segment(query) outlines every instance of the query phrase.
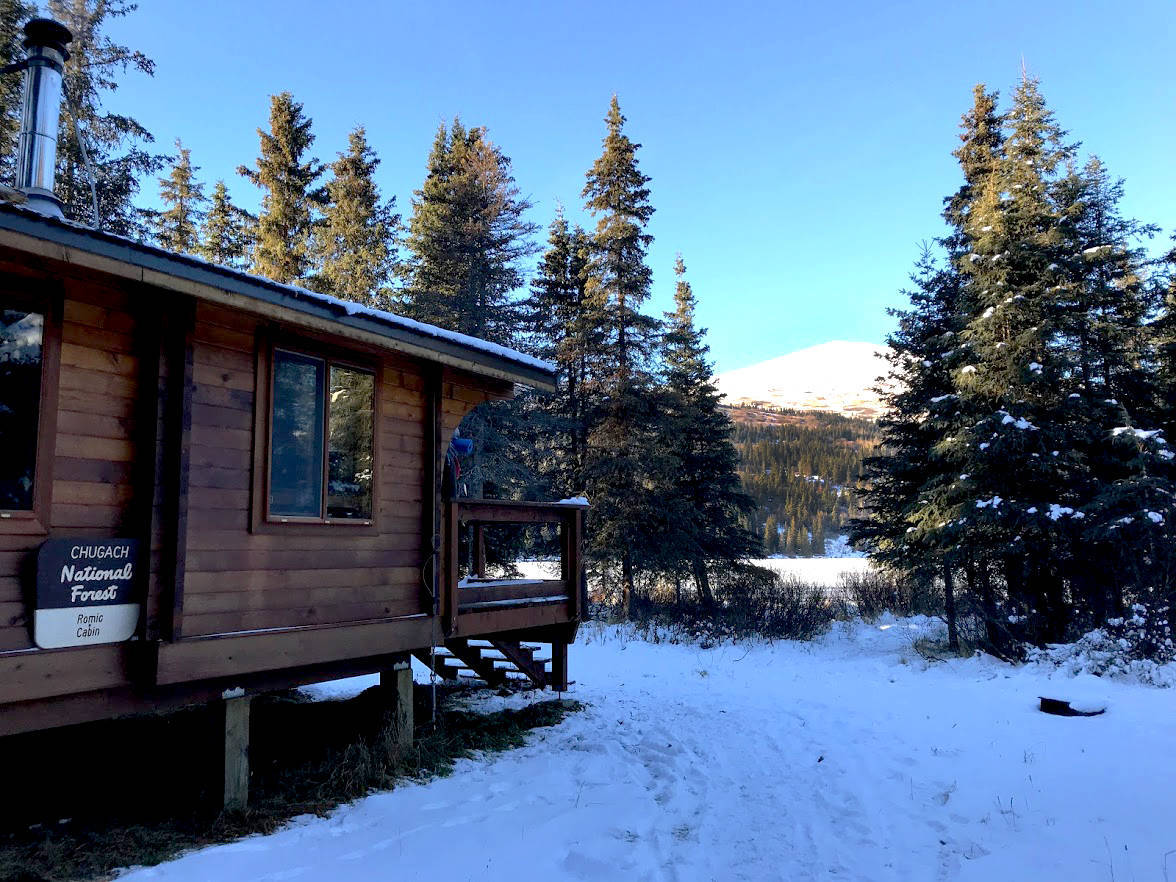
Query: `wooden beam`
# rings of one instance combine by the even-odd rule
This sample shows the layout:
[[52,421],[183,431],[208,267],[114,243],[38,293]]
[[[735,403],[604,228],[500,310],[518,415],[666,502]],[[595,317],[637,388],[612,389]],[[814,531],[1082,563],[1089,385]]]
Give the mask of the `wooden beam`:
[[568,592],[568,584],[562,580],[520,580],[520,584],[492,583],[481,587],[476,583],[467,585],[459,590],[459,610],[465,610],[472,605],[495,601],[547,597]]
[[[136,714],[166,712],[187,706],[221,700],[225,682],[205,680],[153,689],[124,685],[105,687],[78,694],[69,694],[5,704],[0,715],[0,737],[19,733]],[[382,655],[354,658],[309,667],[234,676],[231,682],[251,695],[288,689],[312,683],[369,674],[391,668],[396,662],[397,656]]]
[[223,705],[224,717],[224,777],[223,808],[227,811],[243,811],[247,808],[250,770],[249,757],[250,707],[251,697],[244,695],[231,695],[227,692]]
[[163,483],[163,559],[160,571],[160,578],[168,609],[160,611],[166,620],[162,629],[169,641],[176,641],[182,637],[184,583],[187,563],[188,508],[194,378],[193,346],[195,323],[195,303],[190,300],[183,300],[167,313],[166,326],[168,372],[163,439],[165,447]]
[[536,627],[568,623],[568,605],[564,603],[541,604],[512,609],[503,609],[462,613],[459,617],[458,627],[462,636],[471,639],[481,636],[512,630],[524,630]]
[[508,524],[541,523],[557,523],[563,520],[564,514],[560,509],[546,508],[500,507],[494,502],[473,502],[463,499],[460,503],[459,523],[504,523]]
[[130,518],[143,553],[139,586],[143,598],[138,633],[141,638],[151,641],[159,639],[160,571],[151,552],[153,536],[157,533],[162,537],[164,533],[157,496],[164,473],[165,456],[163,452],[164,398],[160,373],[165,367],[163,360],[163,313],[156,298],[152,298],[144,291],[138,291],[134,307],[137,317],[135,325],[134,350],[138,359],[138,399],[135,406],[134,431],[135,446],[138,453],[133,463],[128,464],[129,484],[134,487]]
[[472,536],[473,564],[474,575],[480,578],[486,578],[486,553],[484,527],[480,521],[473,524]]
[[585,512],[579,509],[570,517],[571,536],[568,546],[569,561],[568,566],[569,573],[568,577],[572,600],[571,609],[572,618],[578,621],[583,618],[586,605],[586,584],[584,568],[583,548]]
[[442,615],[441,587],[447,578],[448,557],[442,552],[447,521],[443,508],[442,491],[446,451],[442,446],[442,371],[438,366],[427,367],[423,378],[427,409],[423,427],[425,439],[425,467],[422,471],[422,537],[421,560],[429,564],[430,613],[435,619]]
[[557,640],[552,642],[551,670],[549,680],[549,685],[552,690],[565,693],[568,689],[568,645],[566,641]]
[[444,584],[440,587],[444,592],[444,600],[442,605],[444,609],[443,628],[446,636],[455,636],[459,634],[458,615],[459,611],[458,588],[459,558],[459,530],[457,518],[458,503],[451,502],[446,505],[445,529],[443,533],[445,540]]
[[134,644],[108,644],[101,646],[54,650],[29,650],[0,655],[0,704],[30,700],[125,685],[131,681],[131,664],[129,659]]
[[313,626],[186,639],[160,645],[156,682],[161,685],[180,683],[220,677],[235,677],[256,672],[284,670],[406,651],[430,645],[432,637],[431,616],[419,615],[396,619],[362,623],[351,623],[329,627]]
[[390,668],[386,668],[380,672],[380,685],[394,702],[394,732],[399,750],[406,751],[412,748],[414,728],[413,679],[410,660],[407,653],[398,658]]

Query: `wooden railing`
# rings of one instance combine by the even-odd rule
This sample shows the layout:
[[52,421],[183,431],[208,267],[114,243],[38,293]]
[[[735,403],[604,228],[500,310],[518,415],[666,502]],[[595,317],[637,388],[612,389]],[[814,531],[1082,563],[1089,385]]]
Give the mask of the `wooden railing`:
[[[446,636],[470,636],[490,627],[496,630],[516,630],[553,624],[579,622],[583,607],[583,557],[582,552],[584,517],[589,505],[576,502],[542,503],[466,499],[447,502],[443,535],[441,611]],[[559,579],[487,579],[484,534],[485,526],[495,524],[559,524],[561,554]],[[460,579],[460,538],[463,530],[470,530],[472,565],[467,579]]]

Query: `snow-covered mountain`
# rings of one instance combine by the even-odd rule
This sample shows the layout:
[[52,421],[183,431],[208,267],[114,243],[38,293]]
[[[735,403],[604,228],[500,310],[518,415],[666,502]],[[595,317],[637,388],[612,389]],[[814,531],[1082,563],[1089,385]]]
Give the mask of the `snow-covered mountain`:
[[861,342],[834,341],[814,346],[743,368],[719,374],[715,379],[716,385],[726,397],[726,404],[832,412],[873,419],[880,415],[882,408],[878,396],[872,390],[877,378],[886,371],[886,363],[879,357],[887,351],[885,346]]

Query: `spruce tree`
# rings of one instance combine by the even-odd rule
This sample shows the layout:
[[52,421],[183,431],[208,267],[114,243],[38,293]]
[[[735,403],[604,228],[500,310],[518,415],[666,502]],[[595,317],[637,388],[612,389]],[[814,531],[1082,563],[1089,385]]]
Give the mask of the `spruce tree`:
[[1122,217],[1117,207],[1123,190],[1096,158],[1079,168],[1034,79],[1025,76],[1016,92],[1003,142],[996,135],[995,101],[978,88],[973,111],[965,120],[965,144],[957,153],[966,182],[944,211],[953,232],[940,241],[948,257],[942,266],[928,253],[920,264],[912,311],[900,315],[893,366],[900,382],[882,426],[886,453],[870,463],[869,522],[854,527],[878,558],[916,573],[921,560],[941,568],[952,619],[957,571],[980,602],[991,648],[1006,648],[1013,619],[1018,639],[1063,640],[1072,621],[1100,622],[1123,607],[1125,597],[1146,597],[1164,606],[1172,597],[1171,561],[1171,453],[1155,418],[1154,350],[1155,285],[1148,285],[1140,240],[1153,229]]
[[680,255],[675,263],[675,311],[666,315],[661,352],[665,375],[664,445],[671,456],[668,494],[676,509],[668,546],[689,567],[699,596],[707,606],[714,603],[708,572],[708,564],[728,564],[746,559],[759,550],[756,537],[742,527],[741,516],[755,507],[752,499],[743,492],[738,473],[738,455],[731,440],[732,424],[719,405],[720,395],[711,380],[714,368],[707,358],[709,348],[702,339],[706,331],[695,327],[696,301],[690,284],[685,277],[685,266]]
[[1155,352],[1156,368],[1154,399],[1158,420],[1164,429],[1166,437],[1176,440],[1176,233],[1172,236],[1173,246],[1161,260],[1157,269],[1161,270],[1155,285],[1155,299],[1163,304],[1159,313],[1148,325],[1148,339]]
[[763,550],[766,555],[770,556],[776,554],[780,551],[780,540],[778,523],[774,515],[769,515],[765,522],[763,538]]
[[938,571],[943,575],[948,606],[953,611],[948,620],[950,644],[957,645],[953,589],[955,568],[974,569],[975,559],[960,550],[973,544],[972,521],[955,516],[959,498],[969,478],[966,470],[960,468],[955,439],[976,418],[969,404],[957,393],[956,372],[968,367],[972,355],[961,333],[972,303],[966,280],[974,258],[967,226],[975,203],[988,186],[1004,154],[1003,120],[997,110],[997,94],[979,83],[973,90],[973,105],[961,120],[960,145],[954,152],[962,173],[962,185],[944,203],[943,216],[951,231],[936,243],[945,254],[941,260],[930,245],[925,244],[911,277],[913,287],[904,292],[911,304],[908,310],[891,310],[898,327],[888,338],[889,383],[878,390],[888,408],[878,423],[882,432],[882,452],[866,461],[865,518],[855,518],[850,525],[851,540],[868,548],[875,560],[912,578],[928,579]]
[[524,283],[522,261],[536,251],[532,237],[538,228],[524,217],[531,203],[520,194],[507,156],[490,141],[484,127],[467,128],[456,118],[450,127],[440,126],[429,156],[427,177],[415,195],[407,239],[407,284],[398,307],[411,318],[507,345],[512,344],[519,324],[518,299],[514,294]]
[[[531,203],[522,196],[513,177],[510,160],[489,138],[484,127],[467,128],[457,119],[450,127],[440,126],[430,152],[426,178],[415,194],[407,238],[406,284],[397,301],[397,309],[411,318],[508,346],[519,345],[521,309],[518,291],[525,281],[523,261],[537,250],[532,238],[537,227],[524,217]],[[463,464],[464,482],[473,496],[520,498],[535,495],[537,477],[528,466],[530,458],[523,449],[526,412],[532,402],[528,395],[476,408],[460,426],[462,434],[474,442],[474,455]]]
[[253,230],[257,219],[233,203],[223,180],[218,180],[215,185],[201,234],[200,256],[215,264],[242,270],[247,266],[253,241]]
[[814,525],[811,540],[811,548],[813,556],[824,556],[825,552],[825,540],[824,517],[823,513],[819,513]]
[[1070,362],[1069,372],[1078,382],[1066,401],[1074,447],[1084,458],[1086,485],[1082,490],[1083,529],[1070,574],[1070,601],[1097,623],[1122,612],[1124,594],[1147,595],[1172,580],[1157,580],[1154,571],[1139,585],[1138,559],[1159,561],[1174,537],[1169,525],[1171,459],[1155,402],[1157,386],[1152,369],[1157,360],[1145,322],[1156,312],[1158,291],[1147,281],[1147,255],[1139,243],[1157,229],[1123,217],[1119,205],[1123,195],[1124,182],[1112,178],[1098,157],[1092,157],[1081,170],[1073,166],[1055,187],[1066,240],[1063,277],[1058,286],[1060,324]]
[[972,207],[964,226],[973,247],[962,267],[968,278],[970,311],[962,337],[968,360],[954,374],[967,413],[976,417],[948,442],[952,460],[969,478],[955,489],[948,519],[968,523],[972,546],[982,548],[988,558],[1004,560],[1004,579],[1019,606],[1039,611],[1035,623],[1044,639],[1060,639],[1067,622],[1064,575],[1082,516],[1078,507],[1084,467],[1064,413],[1072,387],[1059,320],[1059,288],[1066,252],[1060,214],[1051,197],[1052,181],[1074,152],[1045,104],[1036,80],[1025,75],[1015,93],[1004,154]]
[[367,143],[365,131],[362,125],[350,133],[347,153],[340,153],[331,167],[333,177],[326,186],[327,196],[322,219],[314,234],[319,266],[316,288],[347,300],[379,307],[387,305],[389,295],[387,290],[396,264],[396,237],[401,217],[394,211],[395,197],[383,201],[373,177],[380,160]]
[[660,419],[651,364],[659,322],[639,311],[649,294],[651,275],[645,256],[653,237],[645,230],[654,210],[649,201],[648,177],[641,172],[635,155],[639,147],[624,132],[625,120],[614,95],[606,119],[607,129],[602,153],[589,171],[583,193],[588,211],[598,220],[592,236],[585,295],[601,318],[602,338],[595,354],[590,396],[594,404],[588,417],[585,475],[588,494],[594,505],[589,550],[598,561],[621,563],[621,613],[628,615],[636,591],[638,572],[663,565],[662,535],[671,528],[664,501],[657,493],[666,472],[664,439],[659,430]]
[[271,96],[270,131],[258,130],[260,149],[254,170],[241,165],[236,171],[264,191],[253,252],[252,272],[281,283],[291,284],[305,280],[313,270],[313,257],[310,238],[316,210],[325,197],[316,184],[323,171],[322,163],[306,154],[314,141],[311,120],[305,116],[302,104],[294,100],[290,91]]
[[549,228],[548,246],[541,260],[528,297],[521,306],[526,348],[559,367],[556,394],[535,398],[533,416],[543,415],[541,420],[527,420],[535,472],[543,474],[548,488],[563,497],[585,493],[584,475],[586,436],[587,393],[591,355],[598,341],[599,320],[585,294],[589,241],[581,227],[570,227],[560,209]]
[[[154,138],[134,117],[109,111],[104,107],[107,97],[118,88],[118,78],[129,69],[151,76],[156,65],[145,54],[115,43],[104,31],[108,22],[134,12],[136,5],[119,0],[49,0],[49,14],[70,29],[73,37],[63,75],[63,102],[58,142],[55,192],[62,201],[66,218],[120,235],[141,239],[146,238],[148,214],[133,205],[142,180],[159,172],[167,157],[147,152]],[[93,172],[99,215],[94,216],[90,168]],[[77,132],[81,131],[90,165],[85,163]]]
[[203,185],[196,180],[195,173],[198,169],[191,165],[190,151],[178,138],[175,143],[179,153],[168,177],[159,179],[161,200],[165,207],[153,217],[154,236],[159,245],[168,250],[181,253],[196,254],[200,251],[201,224],[207,214],[201,208],[208,201],[203,193]]

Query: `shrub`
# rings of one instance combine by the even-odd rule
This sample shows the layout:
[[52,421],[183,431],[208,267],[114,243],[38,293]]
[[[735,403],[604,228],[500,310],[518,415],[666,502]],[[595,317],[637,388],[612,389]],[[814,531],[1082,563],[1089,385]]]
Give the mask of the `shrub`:
[[1098,676],[1128,676],[1148,684],[1168,687],[1176,685],[1176,666],[1168,664],[1176,660],[1176,650],[1165,609],[1152,614],[1143,604],[1134,604],[1129,617],[1109,619],[1104,627],[1091,630],[1073,643],[1049,645],[1044,648],[1030,647],[1026,649],[1027,660],[1052,665],[1070,674],[1088,673]]
[[826,631],[838,611],[838,606],[822,587],[795,579],[783,579],[772,570],[748,564],[736,564],[714,573],[712,586],[717,604],[711,608],[692,605],[683,609],[646,603],[633,609],[650,633],[662,634],[660,630],[649,630],[653,625],[666,630],[666,639],[698,640],[705,647],[731,640],[754,636],[776,639],[810,639]]
[[886,612],[901,616],[918,615],[940,615],[943,611],[943,600],[942,587],[932,579],[922,579],[877,569],[871,569],[866,571],[842,574],[839,589],[856,614],[867,620],[872,620]]

